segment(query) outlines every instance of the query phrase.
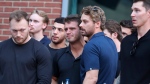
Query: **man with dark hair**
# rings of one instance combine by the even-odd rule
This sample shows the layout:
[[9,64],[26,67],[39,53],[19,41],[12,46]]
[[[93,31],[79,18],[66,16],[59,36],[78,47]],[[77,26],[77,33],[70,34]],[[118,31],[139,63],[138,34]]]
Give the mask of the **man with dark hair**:
[[97,6],[88,6],[83,8],[81,14],[82,14],[81,18],[81,22],[82,21],[80,25],[82,34],[83,36],[87,36],[89,39],[89,40],[85,46],[83,52],[81,56],[81,68],[80,66],[81,72],[81,80],[82,84],[113,84],[116,74],[117,68],[118,56],[116,47],[114,43],[111,38],[106,37],[102,31],[105,27],[105,23],[106,19],[104,11],[99,7]]
[[54,23],[52,27],[51,36],[51,43],[48,45],[47,46],[50,52],[52,57],[54,57],[56,52],[58,51],[56,50],[60,50],[58,49],[63,48],[67,46],[66,43],[66,39],[65,38],[66,36],[64,28],[64,19],[66,18],[60,17],[58,19],[57,17],[54,21]]
[[30,30],[28,23],[28,16],[26,12],[18,10],[11,13],[9,18],[11,35],[12,35],[12,38],[9,39],[0,43],[0,84],[50,84],[50,80],[52,75],[52,60],[50,54],[48,50],[44,45],[37,41],[31,38],[29,34],[29,28]]
[[123,20],[120,22],[122,33],[123,38],[127,36],[128,35],[133,34],[131,33],[135,32],[136,29],[133,27],[132,20]]
[[65,25],[66,37],[69,43],[69,46],[65,48],[58,50],[58,51],[55,56],[54,58],[53,67],[54,67],[53,70],[54,72],[53,77],[54,75],[53,79],[57,82],[59,83],[57,84],[62,84],[62,82],[64,83],[65,81],[69,79],[70,84],[81,84],[80,79],[80,56],[83,50],[83,46],[85,45],[85,42],[82,35],[81,34],[81,33],[79,25],[81,21],[79,16],[77,15],[69,15],[69,16],[65,18]]
[[29,19],[30,32],[33,38],[37,40],[38,41],[39,41],[43,44],[47,46],[47,44],[48,46],[50,42],[51,42],[49,38],[45,35],[44,36],[44,32],[47,27],[49,23],[49,19],[47,15],[44,11],[40,10],[33,10],[33,11],[30,16]]
[[137,28],[137,32],[134,33],[128,36],[122,40],[121,47],[120,58],[121,56],[121,84],[149,84],[150,82],[150,47],[149,42],[150,44],[150,0],[134,0],[133,3],[132,8],[131,6],[132,11],[131,15],[133,26]]

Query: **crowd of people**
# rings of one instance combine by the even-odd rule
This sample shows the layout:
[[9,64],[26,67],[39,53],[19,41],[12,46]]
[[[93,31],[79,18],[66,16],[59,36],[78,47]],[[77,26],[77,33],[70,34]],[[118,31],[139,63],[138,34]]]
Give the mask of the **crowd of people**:
[[47,15],[44,11],[40,10],[34,10],[29,16],[25,11],[19,10],[14,11],[10,14],[9,18],[10,30],[12,37],[7,40],[0,42],[0,84],[150,84],[150,52],[149,54],[150,47],[149,42],[150,44],[150,0],[133,0],[131,18],[133,20],[123,20],[119,22],[110,19],[106,19],[105,13],[103,9],[98,6],[85,6],[81,11],[81,15],[69,15],[66,17],[59,17],[55,19],[52,27],[50,39],[44,33],[49,23],[49,19]]

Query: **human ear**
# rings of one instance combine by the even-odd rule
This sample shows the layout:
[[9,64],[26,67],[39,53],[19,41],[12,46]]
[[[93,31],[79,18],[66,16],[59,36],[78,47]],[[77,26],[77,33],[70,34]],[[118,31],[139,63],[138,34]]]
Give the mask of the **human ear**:
[[149,17],[150,17],[150,8],[147,12]]
[[44,29],[48,26],[47,25],[46,23],[43,23],[42,29]]
[[118,35],[115,31],[113,34],[112,32],[112,38],[115,39],[116,39]]
[[95,23],[96,28],[100,28],[101,22],[99,21]]

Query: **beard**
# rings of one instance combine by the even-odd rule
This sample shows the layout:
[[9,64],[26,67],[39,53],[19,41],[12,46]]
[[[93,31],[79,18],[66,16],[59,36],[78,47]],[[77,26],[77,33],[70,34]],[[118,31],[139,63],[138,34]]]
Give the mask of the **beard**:
[[20,45],[26,43],[28,36],[28,35],[24,37],[25,38],[21,37],[16,36],[18,37],[12,37],[12,38],[15,43]]
[[65,39],[60,39],[56,41],[54,40],[50,40],[56,45],[62,43],[64,40]]

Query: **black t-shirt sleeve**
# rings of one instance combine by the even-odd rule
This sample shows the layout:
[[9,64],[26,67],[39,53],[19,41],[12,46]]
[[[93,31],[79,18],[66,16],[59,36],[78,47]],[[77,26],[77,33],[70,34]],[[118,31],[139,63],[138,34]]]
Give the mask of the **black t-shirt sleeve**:
[[59,77],[59,73],[58,62],[58,55],[59,57],[58,51],[60,50],[58,50],[55,55],[53,59],[53,76],[58,78]]
[[50,53],[48,49],[44,46],[42,46],[38,51],[36,57],[37,55],[37,74],[38,80],[37,84],[50,84],[51,83],[52,73],[52,56],[51,58]]
[[53,58],[53,76],[58,78],[60,74],[59,71],[59,67],[58,62],[61,57],[65,52],[67,48],[68,47],[60,49],[55,53],[55,56]]

